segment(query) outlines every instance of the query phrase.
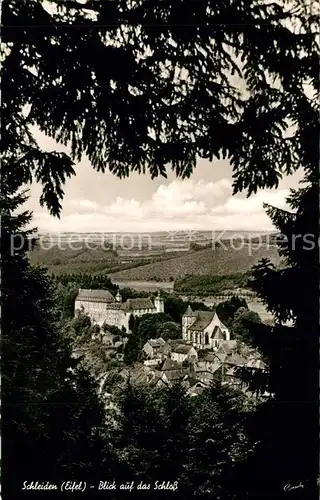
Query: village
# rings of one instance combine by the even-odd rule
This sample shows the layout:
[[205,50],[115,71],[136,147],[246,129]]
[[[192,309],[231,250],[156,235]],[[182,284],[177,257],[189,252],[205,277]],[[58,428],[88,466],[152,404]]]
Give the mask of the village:
[[[185,388],[189,396],[196,396],[214,383],[239,389],[249,396],[253,395],[239,376],[239,370],[244,369],[256,372],[263,372],[267,367],[254,349],[234,338],[232,332],[222,322],[215,311],[193,310],[189,304],[181,319],[181,338],[165,339],[160,336],[149,339],[140,346],[136,362],[129,366],[121,366],[117,377],[124,382],[129,378],[134,383],[152,387],[171,386],[179,381]],[[159,291],[155,298],[141,298],[122,300],[120,292],[113,296],[108,290],[88,290],[80,289],[75,302],[75,314],[83,313],[88,315],[95,326],[94,339],[100,341],[119,362],[123,361],[123,349],[132,334],[129,327],[132,318],[141,317],[146,314],[159,314],[164,312],[164,302]],[[112,326],[122,330],[123,336],[113,335],[107,328]],[[108,378],[109,372],[103,378],[104,383]]]

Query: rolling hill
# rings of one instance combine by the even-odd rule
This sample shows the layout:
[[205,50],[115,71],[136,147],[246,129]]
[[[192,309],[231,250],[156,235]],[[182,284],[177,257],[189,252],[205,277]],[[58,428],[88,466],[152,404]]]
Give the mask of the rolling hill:
[[144,265],[114,273],[108,273],[110,278],[121,281],[130,280],[143,280],[147,281],[152,280],[163,281],[176,280],[187,276],[196,275],[225,275],[237,273],[246,272],[262,258],[267,258],[277,265],[281,264],[276,246],[266,245],[261,245],[261,248],[252,251],[251,256],[248,245],[243,245],[242,249],[216,247],[215,249],[208,248],[179,256],[163,261]]

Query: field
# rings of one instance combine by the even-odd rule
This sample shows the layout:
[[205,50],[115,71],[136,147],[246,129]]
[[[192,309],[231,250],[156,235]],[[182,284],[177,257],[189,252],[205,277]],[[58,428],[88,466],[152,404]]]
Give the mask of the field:
[[[272,261],[278,263],[279,259],[276,248],[271,241],[257,245],[258,249],[251,248],[245,243],[237,251],[237,244],[230,245],[230,240],[224,240],[224,246],[217,245],[213,249],[210,240],[210,234],[203,232],[192,236],[192,241],[186,241],[186,233],[179,234],[161,233],[124,235],[100,234],[80,235],[64,234],[56,236],[45,235],[39,242],[38,246],[29,256],[31,263],[45,266],[55,275],[73,273],[106,274],[116,282],[126,282],[137,281],[141,282],[174,283],[176,291],[187,292],[190,287],[209,294],[215,291],[218,276],[230,276],[231,284],[226,281],[225,286],[244,286],[242,279],[235,276],[246,272],[263,257],[267,257]],[[245,232],[242,236],[244,241],[248,236]],[[234,237],[231,232],[230,238]]]
[[107,268],[115,269],[118,261],[116,253],[112,250],[108,249],[105,250],[99,247],[90,249],[84,248],[72,250],[71,248],[58,246],[54,246],[51,248],[37,248],[30,253],[29,256],[31,263],[46,266],[50,272],[58,274],[82,272],[95,273]]
[[179,256],[160,262],[152,263],[114,273],[109,274],[110,278],[119,281],[173,281],[191,276],[210,276],[226,275],[246,272],[262,258],[268,258],[274,263],[279,265],[280,261],[276,247],[270,246],[262,246],[250,254],[249,247],[245,244],[241,249],[237,250],[230,248],[226,249],[219,247],[214,249],[208,248]]

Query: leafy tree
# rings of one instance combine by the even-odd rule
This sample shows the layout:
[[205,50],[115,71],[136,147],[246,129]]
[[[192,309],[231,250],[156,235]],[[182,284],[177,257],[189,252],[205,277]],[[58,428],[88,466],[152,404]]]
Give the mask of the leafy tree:
[[120,290],[123,301],[126,301],[127,299],[134,298],[145,298],[149,297],[150,294],[148,292],[142,291],[137,291],[127,287],[125,287]]
[[181,298],[172,296],[168,295],[170,296],[165,297],[164,304],[164,310],[176,323],[180,323],[181,325],[181,319],[187,307],[185,303]]
[[250,328],[252,328],[252,323],[261,323],[261,319],[258,313],[249,310],[245,307],[240,307],[236,312],[233,320],[231,326],[233,336],[241,341],[246,344],[250,343],[251,336],[250,333]]
[[73,282],[68,282],[70,283],[64,285],[59,281],[56,288],[56,296],[57,304],[60,310],[61,310],[61,314],[62,318],[72,318],[74,315],[75,304],[75,300],[79,290],[79,288],[77,284]]
[[118,328],[117,326],[113,325],[109,325],[105,323],[104,322],[103,328],[104,332],[109,332],[113,335],[115,335],[119,337],[120,338],[122,338],[125,332],[123,332],[123,330]]
[[[60,314],[56,306],[54,285],[43,269],[30,266],[24,251],[29,247],[28,238],[31,234],[22,228],[31,221],[28,212],[15,216],[11,214],[24,200],[23,196],[9,196],[5,193],[1,195],[1,205],[2,233],[1,237],[2,271],[2,291],[1,302],[3,314],[2,333],[2,401],[3,431],[2,446],[4,457],[2,491],[5,498],[20,499],[26,493],[22,491],[23,481],[50,481],[54,483],[64,480],[66,475],[70,478],[96,478],[104,471],[108,475],[106,440],[107,430],[104,423],[103,407],[96,394],[96,386],[90,376],[72,359],[70,347],[61,333],[59,324]],[[15,238],[25,242],[24,249],[21,244],[16,251],[12,243]]]
[[237,488],[241,474],[239,466],[245,458],[251,456],[255,445],[249,438],[246,431],[246,423],[253,410],[253,405],[246,406],[246,399],[244,395],[235,391],[222,389],[213,385],[197,397],[191,399],[191,409],[188,430],[190,438],[187,473],[185,475],[185,480],[196,496],[202,498],[213,498],[226,499],[237,498]]
[[[239,272],[237,273],[222,275],[196,275],[186,276],[176,280],[174,284],[174,290],[177,292],[193,295],[203,296],[214,295],[219,295],[222,291],[238,288],[246,288],[248,284],[249,272]],[[222,250],[232,252],[232,249],[230,245],[230,241],[227,241]]]
[[[283,484],[289,482],[304,485],[296,494],[297,498],[311,498],[317,495],[317,451],[315,443],[315,434],[318,428],[318,395],[317,372],[319,331],[318,316],[318,278],[319,262],[317,241],[318,235],[318,173],[316,165],[316,156],[311,147],[315,140],[316,129],[312,112],[305,120],[304,130],[309,129],[308,140],[301,146],[306,169],[305,187],[292,191],[288,201],[291,212],[269,206],[265,207],[272,221],[279,231],[278,242],[280,254],[286,258],[287,266],[279,271],[266,260],[255,267],[253,288],[263,300],[276,319],[276,326],[257,325],[250,330],[251,340],[260,350],[269,367],[265,379],[257,381],[253,372],[249,378],[254,389],[262,391],[267,390],[274,395],[272,399],[259,407],[252,429],[262,439],[255,461],[257,469],[255,488],[262,489],[272,477],[271,491],[283,491]],[[292,327],[285,324],[288,319],[292,321]],[[306,457],[302,463],[301,456]],[[242,373],[247,377],[248,373]]]
[[[118,475],[138,482],[142,480],[152,484],[157,480],[178,481],[178,489],[175,493],[175,498],[184,499],[191,495],[211,498],[214,493],[216,498],[229,499],[235,498],[236,486],[240,479],[241,472],[237,465],[252,452],[254,444],[250,442],[246,434],[246,423],[251,413],[251,408],[247,406],[244,395],[211,387],[198,396],[191,398],[187,396],[185,388],[178,384],[158,389],[150,389],[136,386],[129,380],[126,386],[119,395],[117,400],[120,410],[120,425],[118,429],[116,449],[120,464]],[[145,491],[144,495],[149,499],[163,496],[163,492]],[[134,497],[138,492],[134,492],[130,494]]]
[[207,306],[202,302],[194,301],[190,301],[192,302],[188,302],[188,305],[194,310],[208,311],[212,310],[211,308]]
[[181,326],[182,317],[186,310],[189,304],[193,310],[203,310],[208,311],[211,309],[205,305],[201,302],[186,302],[181,298],[168,295],[164,301],[164,312],[170,315],[173,320]]
[[158,336],[163,338],[165,340],[182,338],[182,335],[181,326],[176,323],[172,321],[168,321],[158,326]]
[[245,299],[242,299],[237,296],[232,296],[231,299],[220,303],[217,305],[216,310],[217,314],[222,322],[223,322],[228,326],[230,326],[234,320],[237,312],[240,308],[248,310],[248,307]]
[[124,362],[128,364],[134,363],[139,357],[142,348],[148,339],[160,337],[161,328],[163,329],[163,324],[170,322],[171,324],[171,318],[165,313],[159,313],[157,314],[146,314],[141,317],[135,317],[132,326],[132,332],[124,349]]
[[135,318],[133,314],[131,314],[129,318],[128,327],[129,327],[129,331],[131,331],[132,332],[134,328],[135,322]]
[[77,292],[79,288],[92,289],[98,289],[109,290],[111,293],[116,294],[118,287],[112,283],[108,276],[104,274],[92,276],[91,274],[83,273],[73,273],[69,274],[62,274],[55,276],[53,276],[55,280],[65,286],[72,286],[77,287]]

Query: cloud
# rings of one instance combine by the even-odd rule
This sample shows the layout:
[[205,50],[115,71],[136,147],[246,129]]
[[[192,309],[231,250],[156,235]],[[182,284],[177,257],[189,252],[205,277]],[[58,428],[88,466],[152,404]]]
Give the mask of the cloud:
[[73,205],[75,207],[86,210],[95,210],[99,209],[99,205],[97,202],[85,199],[80,199],[82,200],[71,200],[71,205]]
[[34,225],[38,226],[39,231],[69,231],[88,232],[95,231],[116,232],[120,231],[131,232],[169,231],[182,229],[199,230],[270,230],[274,229],[270,220],[263,209],[263,202],[282,208],[286,208],[285,199],[289,193],[288,189],[268,190],[261,190],[255,195],[245,199],[242,195],[232,196],[232,189],[231,180],[223,178],[215,182],[211,182],[188,180],[175,180],[168,184],[160,185],[148,200],[137,200],[134,196],[127,198],[118,196],[106,204],[98,203],[94,200],[75,198],[64,203],[64,208],[68,214],[62,216],[60,221],[49,216],[45,211],[34,213]]
[[267,203],[282,209],[287,207],[285,200],[289,194],[288,188],[276,191],[260,191],[255,195],[248,198],[229,197],[224,205],[220,205],[212,209],[212,213],[218,213],[240,215],[255,215],[261,213],[263,210],[263,203]]

